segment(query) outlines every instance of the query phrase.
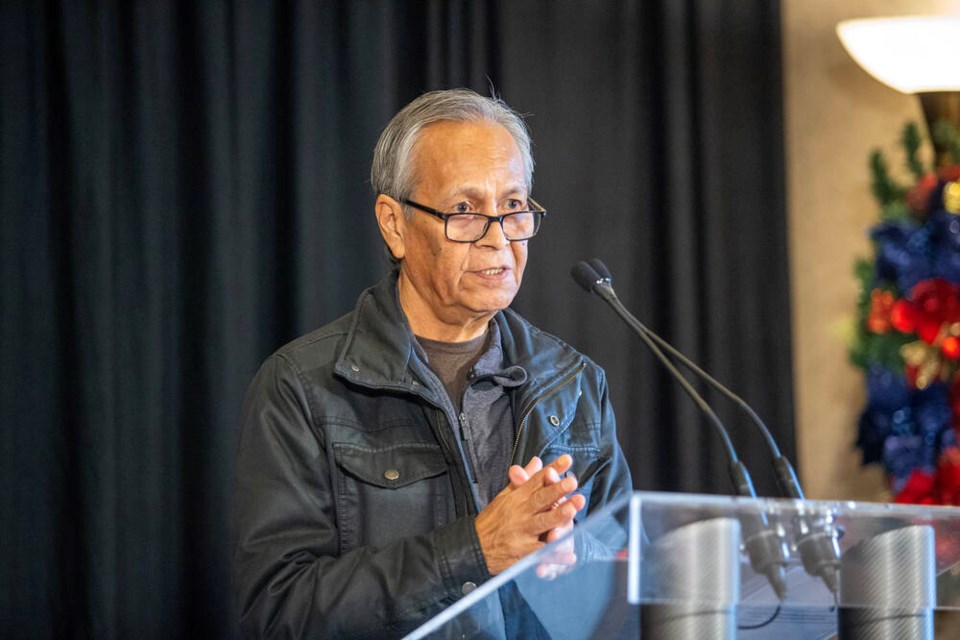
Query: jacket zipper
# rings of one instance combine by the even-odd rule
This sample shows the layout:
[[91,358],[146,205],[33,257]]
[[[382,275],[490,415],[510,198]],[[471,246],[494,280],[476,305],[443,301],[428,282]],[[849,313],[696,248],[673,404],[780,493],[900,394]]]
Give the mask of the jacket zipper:
[[582,361],[577,368],[559,382],[548,388],[529,402],[526,407],[521,413],[522,418],[519,424],[510,460],[512,464],[516,464],[515,458],[519,444],[523,431],[526,426],[528,417],[537,404],[546,397],[552,394],[571,381],[585,369],[586,363]]
[[[442,445],[448,456],[452,457],[456,455],[452,449],[443,432],[442,420],[447,422],[445,414],[441,409],[435,408],[439,418],[437,422],[437,434],[441,441]],[[464,497],[463,504],[463,515],[469,514],[469,507],[466,499]],[[463,497],[462,492],[455,489],[455,503],[458,498]],[[463,481],[458,479],[456,483],[459,486]],[[454,508],[459,511],[458,507]]]

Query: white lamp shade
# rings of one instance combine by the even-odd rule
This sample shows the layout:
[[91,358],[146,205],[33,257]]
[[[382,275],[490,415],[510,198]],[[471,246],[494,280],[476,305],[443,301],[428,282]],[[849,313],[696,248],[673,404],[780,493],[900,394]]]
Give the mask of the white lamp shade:
[[909,94],[923,92],[960,91],[960,16],[911,16],[901,17],[854,19],[837,24],[836,31],[845,49],[860,66],[879,81],[901,92]]

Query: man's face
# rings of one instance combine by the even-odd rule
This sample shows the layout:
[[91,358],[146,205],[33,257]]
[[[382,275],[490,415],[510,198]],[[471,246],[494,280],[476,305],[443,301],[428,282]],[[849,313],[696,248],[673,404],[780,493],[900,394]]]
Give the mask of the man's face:
[[[527,241],[506,241],[500,224],[492,223],[484,237],[474,243],[458,243],[446,239],[443,220],[416,210],[411,219],[405,220],[402,247],[402,276],[410,286],[401,288],[401,300],[407,307],[415,303],[442,325],[463,326],[479,320],[484,321],[511,303],[520,285],[527,258]],[[503,126],[485,122],[438,122],[424,128],[413,153],[416,184],[411,200],[443,212],[477,212],[491,216],[527,208],[527,191],[521,154],[513,138]]]

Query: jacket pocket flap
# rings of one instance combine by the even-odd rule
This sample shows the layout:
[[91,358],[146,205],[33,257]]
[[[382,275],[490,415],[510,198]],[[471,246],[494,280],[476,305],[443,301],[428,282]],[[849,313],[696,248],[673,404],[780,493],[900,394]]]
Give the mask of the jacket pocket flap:
[[403,444],[380,448],[372,448],[344,443],[334,444],[337,463],[347,473],[366,483],[384,488],[400,488],[420,480],[443,474],[447,471],[447,465],[438,446],[429,444]]

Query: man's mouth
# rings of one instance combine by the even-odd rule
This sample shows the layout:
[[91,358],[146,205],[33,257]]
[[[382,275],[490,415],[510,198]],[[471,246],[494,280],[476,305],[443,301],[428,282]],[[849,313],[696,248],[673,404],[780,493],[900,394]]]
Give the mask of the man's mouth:
[[506,268],[500,267],[498,268],[494,268],[477,271],[478,274],[492,276],[498,275],[504,272]]

